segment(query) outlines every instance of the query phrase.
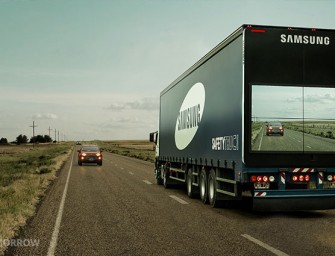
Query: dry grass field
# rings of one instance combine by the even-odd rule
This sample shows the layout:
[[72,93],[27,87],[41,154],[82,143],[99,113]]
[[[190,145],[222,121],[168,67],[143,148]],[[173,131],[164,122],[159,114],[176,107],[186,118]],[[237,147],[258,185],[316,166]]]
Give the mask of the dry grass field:
[[[3,241],[14,236],[21,226],[24,226],[27,220],[34,214],[36,206],[42,196],[50,183],[56,176],[56,171],[59,170],[64,162],[69,156],[72,143],[64,143],[60,144],[36,145],[33,149],[32,145],[12,145],[0,146],[0,235],[0,239]],[[3,243],[0,243],[0,256],[4,250]]]
[[328,138],[335,139],[335,125],[334,121],[307,121],[303,123],[301,122],[283,122],[285,128],[293,130],[310,134],[317,136]]
[[136,158],[147,161],[154,162],[155,156],[155,144],[146,140],[119,140],[115,141],[98,141],[97,143],[101,148],[103,151],[122,155]]

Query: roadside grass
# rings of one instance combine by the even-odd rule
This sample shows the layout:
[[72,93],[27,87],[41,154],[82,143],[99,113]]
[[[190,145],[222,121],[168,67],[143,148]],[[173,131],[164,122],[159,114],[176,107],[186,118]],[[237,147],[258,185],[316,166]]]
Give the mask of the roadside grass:
[[252,134],[251,145],[253,146],[256,141],[256,140],[261,133],[262,129],[265,124],[262,122],[252,122]]
[[289,129],[313,135],[326,138],[335,139],[335,125],[334,121],[307,121],[303,123],[301,122],[283,122],[284,128]]
[[117,154],[131,157],[140,159],[145,161],[154,162],[155,158],[155,144],[151,142],[144,140],[119,140],[117,141],[96,141],[97,144],[103,151]]
[[23,145],[21,146],[0,146],[0,220],[0,256],[5,250],[3,243],[1,242],[14,236],[21,226],[25,225],[27,219],[33,215],[37,204],[47,188],[49,184],[56,176],[56,171],[59,170],[64,162],[68,157],[71,151],[72,143],[65,143],[61,144],[37,145],[35,147]]

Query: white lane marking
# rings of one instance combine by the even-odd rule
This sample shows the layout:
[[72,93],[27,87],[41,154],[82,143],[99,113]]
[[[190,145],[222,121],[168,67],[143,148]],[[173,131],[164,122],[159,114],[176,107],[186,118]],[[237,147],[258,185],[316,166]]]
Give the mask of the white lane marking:
[[134,173],[130,171],[129,173],[130,175],[134,175]]
[[170,197],[178,202],[182,204],[189,204],[189,203],[178,197],[174,195],[169,195],[169,197]]
[[264,248],[276,255],[281,256],[289,256],[289,255],[263,242],[247,234],[242,234],[241,236],[247,239]]
[[264,137],[264,132],[263,131],[264,127],[262,127],[262,129],[260,133],[261,134],[261,138],[260,143],[258,149],[258,151],[260,151],[262,143],[263,135]]
[[303,141],[299,140],[301,139],[291,136],[288,137],[300,143]]
[[59,208],[55,224],[50,242],[47,255],[50,256],[56,255],[55,254],[55,252],[57,244],[59,234],[60,226],[64,209],[64,206],[67,193],[70,176],[72,168],[73,161],[74,155],[74,150],[73,153],[67,178],[62,197]]
[[143,180],[143,182],[149,185],[153,184],[151,182],[147,180]]

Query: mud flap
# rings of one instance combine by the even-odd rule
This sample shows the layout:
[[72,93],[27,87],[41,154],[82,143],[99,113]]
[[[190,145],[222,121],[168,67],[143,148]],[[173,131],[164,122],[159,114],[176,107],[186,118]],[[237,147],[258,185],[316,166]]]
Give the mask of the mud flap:
[[335,209],[335,196],[314,196],[312,197],[296,197],[274,198],[261,198],[253,197],[253,211],[272,212],[289,211],[312,210],[318,210]]

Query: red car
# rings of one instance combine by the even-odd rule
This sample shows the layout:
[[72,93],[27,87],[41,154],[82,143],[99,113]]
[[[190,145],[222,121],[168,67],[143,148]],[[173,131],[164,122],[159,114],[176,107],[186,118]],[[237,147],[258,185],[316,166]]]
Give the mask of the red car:
[[267,136],[274,134],[280,134],[282,137],[284,134],[284,130],[283,125],[279,122],[269,122],[266,126],[266,134]]
[[82,146],[80,150],[78,150],[78,165],[82,165],[82,163],[95,163],[101,166],[102,164],[102,152],[98,146],[92,145],[88,145],[86,146]]

